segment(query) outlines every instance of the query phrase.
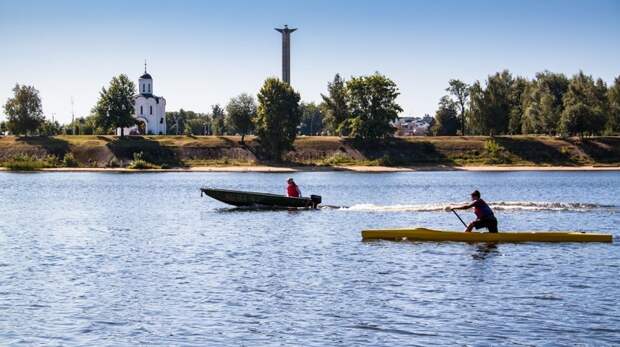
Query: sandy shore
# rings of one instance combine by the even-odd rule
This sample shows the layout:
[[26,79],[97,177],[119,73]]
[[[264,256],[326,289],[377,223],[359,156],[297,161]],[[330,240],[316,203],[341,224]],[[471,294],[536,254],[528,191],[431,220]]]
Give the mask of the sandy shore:
[[[126,173],[149,172],[242,172],[275,173],[314,172],[345,171],[353,172],[370,173],[408,172],[427,171],[461,171],[484,172],[504,172],[527,171],[620,171],[620,166],[432,166],[410,167],[363,166],[350,166],[316,167],[307,166],[301,167],[285,167],[259,165],[255,166],[213,166],[167,169],[159,169],[137,170],[122,168],[50,168],[39,170],[45,172],[111,172]],[[7,171],[6,168],[0,168],[0,171]]]

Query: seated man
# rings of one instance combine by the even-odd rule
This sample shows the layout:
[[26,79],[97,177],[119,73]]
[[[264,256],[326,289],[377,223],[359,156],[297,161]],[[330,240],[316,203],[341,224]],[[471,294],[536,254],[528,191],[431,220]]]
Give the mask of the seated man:
[[471,195],[472,203],[461,206],[451,207],[451,209],[465,209],[474,208],[474,212],[477,218],[468,225],[465,232],[471,232],[473,228],[479,229],[483,228],[487,228],[491,233],[498,233],[498,223],[495,217],[493,212],[486,202],[482,199],[479,191],[475,190]]
[[287,186],[287,196],[290,197],[297,197],[297,198],[301,197],[301,192],[299,188],[294,181],[293,178],[289,178],[287,181],[288,185]]

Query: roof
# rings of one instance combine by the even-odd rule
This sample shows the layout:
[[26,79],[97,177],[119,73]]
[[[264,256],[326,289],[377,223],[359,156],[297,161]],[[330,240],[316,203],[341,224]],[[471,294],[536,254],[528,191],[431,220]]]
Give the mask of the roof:
[[140,75],[140,79],[152,79],[151,75],[145,72],[141,77]]

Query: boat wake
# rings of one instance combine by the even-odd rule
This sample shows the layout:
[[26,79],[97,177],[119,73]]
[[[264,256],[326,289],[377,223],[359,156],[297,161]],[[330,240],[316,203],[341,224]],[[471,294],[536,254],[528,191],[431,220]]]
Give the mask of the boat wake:
[[[618,206],[589,203],[567,202],[537,202],[515,201],[497,201],[489,204],[491,208],[497,211],[557,211],[580,212],[585,212],[597,210],[619,211]],[[344,211],[375,212],[432,212],[447,211],[448,203],[435,203],[433,204],[406,204],[386,205],[364,204],[358,204],[348,207],[340,207],[339,210]]]

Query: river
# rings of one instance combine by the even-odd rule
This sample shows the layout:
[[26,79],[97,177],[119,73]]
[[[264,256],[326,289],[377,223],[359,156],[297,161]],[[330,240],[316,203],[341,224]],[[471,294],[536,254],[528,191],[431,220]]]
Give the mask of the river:
[[[293,174],[304,194],[320,194],[328,207],[315,211],[262,211],[234,209],[200,194],[200,186],[283,193],[287,175],[254,173],[0,173],[0,345],[82,345],[283,346],[526,345],[620,345],[620,172],[428,172],[371,174],[338,172],[308,172]],[[361,241],[360,230],[367,228],[416,226],[462,230],[461,222],[442,208],[449,203],[465,202],[473,189],[478,189],[495,210],[502,230],[571,230],[613,233],[615,244],[482,244]],[[460,215],[470,221],[472,213],[464,210]]]

